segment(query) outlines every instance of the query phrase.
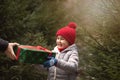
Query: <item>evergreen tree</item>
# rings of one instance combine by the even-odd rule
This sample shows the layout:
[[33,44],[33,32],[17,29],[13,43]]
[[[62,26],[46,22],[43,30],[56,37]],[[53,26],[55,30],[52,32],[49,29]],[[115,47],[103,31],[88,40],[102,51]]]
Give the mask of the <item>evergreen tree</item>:
[[[84,42],[81,44],[84,44],[84,53],[83,51],[80,55],[82,56],[80,60],[82,65],[81,65],[86,72],[83,73],[85,73],[84,78],[88,80],[119,80],[120,78],[120,68],[119,70],[120,64],[120,43],[120,21],[119,23],[120,15],[119,17],[120,9],[119,11],[120,1],[118,0],[114,0],[116,1],[110,0],[99,0],[95,1],[89,0],[91,4],[92,3],[95,3],[91,5],[90,4],[88,10],[90,11],[85,11],[85,14],[81,15],[84,16],[81,18],[86,19],[86,22],[84,24],[81,22],[82,23],[81,27],[81,33],[79,33],[79,34],[81,38],[81,42]],[[86,16],[88,16],[87,20],[86,17]]]
[[[1,0],[0,3],[0,19],[1,17],[0,23],[0,27],[1,27],[0,31],[1,37],[11,42],[15,41],[21,44],[30,45],[41,45],[48,48],[49,46],[46,44],[52,44],[52,38],[54,38],[50,36],[54,36],[55,38],[55,32],[58,27],[58,26],[62,26],[61,23],[63,23],[66,19],[64,18],[65,14],[64,7],[63,9],[62,3],[64,0],[61,1],[57,0],[51,0],[53,1],[47,0],[8,0]],[[0,73],[1,74],[0,77],[1,80],[23,80],[32,80],[36,79],[41,80],[45,80],[46,78],[46,74],[47,73],[43,74],[43,71],[38,72],[35,68],[30,65],[24,64],[20,64],[17,62],[12,61],[3,55],[0,55],[1,62]],[[32,70],[32,71],[29,70],[33,69]]]

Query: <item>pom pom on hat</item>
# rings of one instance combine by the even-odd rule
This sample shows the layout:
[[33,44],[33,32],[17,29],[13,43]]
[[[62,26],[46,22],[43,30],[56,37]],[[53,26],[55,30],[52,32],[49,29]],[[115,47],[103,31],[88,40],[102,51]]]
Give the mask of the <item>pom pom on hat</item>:
[[77,24],[75,22],[71,22],[67,25],[71,28],[76,29]]
[[68,25],[62,28],[57,31],[56,36],[60,35],[66,39],[69,43],[70,45],[74,44],[76,36],[76,30],[75,30],[77,26],[78,25],[74,22],[70,22]]

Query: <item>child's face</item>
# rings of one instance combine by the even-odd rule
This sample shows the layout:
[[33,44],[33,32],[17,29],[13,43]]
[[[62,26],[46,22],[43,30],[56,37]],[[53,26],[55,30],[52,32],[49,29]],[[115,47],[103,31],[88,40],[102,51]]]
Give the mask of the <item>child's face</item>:
[[69,45],[68,41],[64,38],[63,37],[58,35],[56,41],[57,47],[62,49],[68,47]]

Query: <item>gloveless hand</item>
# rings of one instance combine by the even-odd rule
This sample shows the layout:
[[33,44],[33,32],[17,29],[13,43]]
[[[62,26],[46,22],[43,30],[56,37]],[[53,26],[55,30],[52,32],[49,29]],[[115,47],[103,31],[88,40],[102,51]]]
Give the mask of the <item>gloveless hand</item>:
[[5,52],[5,53],[10,59],[15,60],[16,58],[16,56],[13,50],[13,47],[17,45],[18,47],[19,44],[15,42],[16,43],[9,43],[7,48]]

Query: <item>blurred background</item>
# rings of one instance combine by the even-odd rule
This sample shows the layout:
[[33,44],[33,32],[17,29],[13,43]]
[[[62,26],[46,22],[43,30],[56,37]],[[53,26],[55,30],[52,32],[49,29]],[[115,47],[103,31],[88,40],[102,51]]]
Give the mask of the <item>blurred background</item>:
[[[77,36],[76,43],[79,49],[79,59],[80,57],[78,80],[120,80],[120,47],[120,1],[118,0],[0,0],[0,37],[11,42],[17,42],[24,45],[34,45],[32,46],[40,45],[49,49],[52,50],[55,45],[55,35],[57,30],[62,27],[66,26],[69,22],[73,21],[77,23]],[[13,61],[8,58],[3,54],[0,54],[0,79],[3,80],[46,80],[47,74],[47,73],[42,70],[38,70],[31,65],[27,64],[22,64],[18,62],[14,61]]]

